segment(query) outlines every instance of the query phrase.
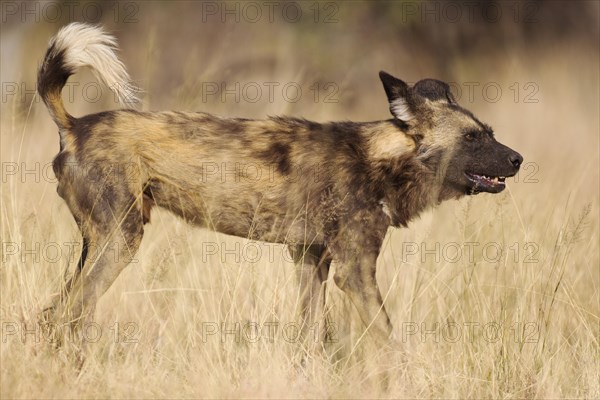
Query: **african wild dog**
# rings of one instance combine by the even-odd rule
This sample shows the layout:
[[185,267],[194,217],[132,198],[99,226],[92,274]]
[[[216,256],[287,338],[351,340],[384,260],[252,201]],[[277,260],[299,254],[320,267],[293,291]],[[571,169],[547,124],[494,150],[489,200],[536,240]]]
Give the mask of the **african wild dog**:
[[379,338],[387,338],[393,330],[375,280],[376,261],[388,226],[404,227],[422,211],[445,200],[482,192],[498,193],[505,188],[505,178],[516,174],[523,159],[518,153],[496,141],[490,127],[457,104],[446,83],[432,79],[421,80],[412,86],[384,72],[380,74],[393,118],[384,121],[319,123],[291,117],[274,117],[264,120],[223,118],[204,113],[178,112],[140,112],[129,109],[109,111],[77,118],[66,112],[60,93],[70,75],[85,65],[122,97],[128,93],[128,75],[115,53],[116,41],[97,27],[74,23],[60,30],[50,43],[38,76],[38,91],[59,129],[60,151],[52,163],[58,180],[58,194],[65,200],[83,236],[83,254],[62,295],[48,311],[52,319],[72,322],[91,315],[97,299],[107,290],[138,249],[153,206],[166,208],[190,223],[235,236],[288,245],[298,266],[304,319],[313,320],[320,301],[317,294],[328,274],[332,259],[336,264],[333,281],[354,304],[364,324]]

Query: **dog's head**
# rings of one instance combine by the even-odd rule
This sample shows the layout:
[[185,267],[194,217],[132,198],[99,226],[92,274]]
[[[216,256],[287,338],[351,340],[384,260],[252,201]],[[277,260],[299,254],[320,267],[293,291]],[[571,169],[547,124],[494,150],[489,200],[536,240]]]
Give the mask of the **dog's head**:
[[417,158],[438,175],[440,200],[467,194],[475,194],[480,192],[499,193],[505,188],[505,178],[513,176],[517,173],[523,160],[522,155],[495,140],[492,128],[481,122],[469,111],[458,105],[447,83],[432,79],[421,80],[411,87],[404,82],[382,71],[380,76],[389,101],[391,112],[403,133],[415,139]]

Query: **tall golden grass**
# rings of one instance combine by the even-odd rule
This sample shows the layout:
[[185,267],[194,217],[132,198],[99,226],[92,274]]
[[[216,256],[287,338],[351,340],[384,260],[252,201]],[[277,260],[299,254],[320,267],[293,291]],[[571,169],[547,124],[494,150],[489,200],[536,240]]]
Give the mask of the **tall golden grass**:
[[[283,247],[252,242],[190,227],[165,211],[155,210],[137,257],[99,302],[83,366],[52,346],[36,326],[37,314],[63,281],[66,269],[74,267],[80,236],[66,205],[58,196],[50,164],[58,149],[57,130],[37,97],[23,92],[35,88],[35,70],[56,24],[18,20],[2,26],[2,151],[0,318],[2,324],[0,397],[9,398],[115,397],[120,398],[205,397],[264,397],[519,398],[600,397],[599,144],[599,52],[580,39],[530,40],[521,34],[508,43],[493,36],[487,47],[466,54],[419,47],[419,37],[406,30],[402,37],[390,21],[362,3],[340,4],[335,24],[201,21],[197,6],[177,1],[174,5],[138,3],[138,22],[116,24],[108,16],[102,20],[120,38],[122,57],[136,81],[145,91],[143,109],[199,110],[231,116],[260,118],[282,113],[321,121],[341,119],[364,120],[388,118],[388,106],[376,73],[382,68],[410,82],[429,76],[455,82],[462,91],[460,102],[495,128],[498,139],[523,154],[525,167],[500,195],[484,194],[447,203],[424,214],[407,229],[390,229],[378,262],[378,279],[402,347],[336,360],[311,347],[303,363],[296,359],[302,345],[292,337],[298,293],[293,267]],[[84,71],[72,77],[73,97],[63,93],[68,108],[75,116],[116,106],[105,88],[97,103],[82,88],[94,79]],[[337,316],[335,339],[342,343],[348,319],[357,331],[356,317],[338,289],[330,289]],[[262,97],[252,103],[254,92],[240,93],[240,98],[206,95],[207,85],[225,83],[229,89],[250,84],[263,88]],[[298,83],[304,92],[298,102],[288,101],[277,88],[272,102],[268,99],[265,82]],[[467,92],[471,81],[478,83],[471,100]],[[548,23],[541,14],[536,30]],[[503,92],[497,100],[494,94],[497,86]],[[332,103],[323,100],[333,92]]]

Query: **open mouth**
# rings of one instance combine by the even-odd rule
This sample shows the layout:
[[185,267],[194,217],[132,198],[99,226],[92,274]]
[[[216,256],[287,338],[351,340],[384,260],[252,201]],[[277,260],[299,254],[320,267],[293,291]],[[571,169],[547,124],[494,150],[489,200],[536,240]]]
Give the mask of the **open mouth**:
[[502,191],[506,186],[505,182],[506,176],[498,176],[494,177],[485,175],[480,175],[472,173],[465,172],[465,174],[472,185],[471,184],[470,190],[470,194],[475,194],[481,192],[498,193]]

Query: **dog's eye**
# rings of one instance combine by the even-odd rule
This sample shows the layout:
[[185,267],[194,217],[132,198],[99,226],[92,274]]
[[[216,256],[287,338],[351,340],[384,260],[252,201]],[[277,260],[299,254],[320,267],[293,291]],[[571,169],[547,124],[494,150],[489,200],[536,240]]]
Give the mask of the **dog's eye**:
[[464,134],[466,135],[464,135],[467,140],[475,140],[477,138],[478,134],[478,132],[473,131],[469,131]]

